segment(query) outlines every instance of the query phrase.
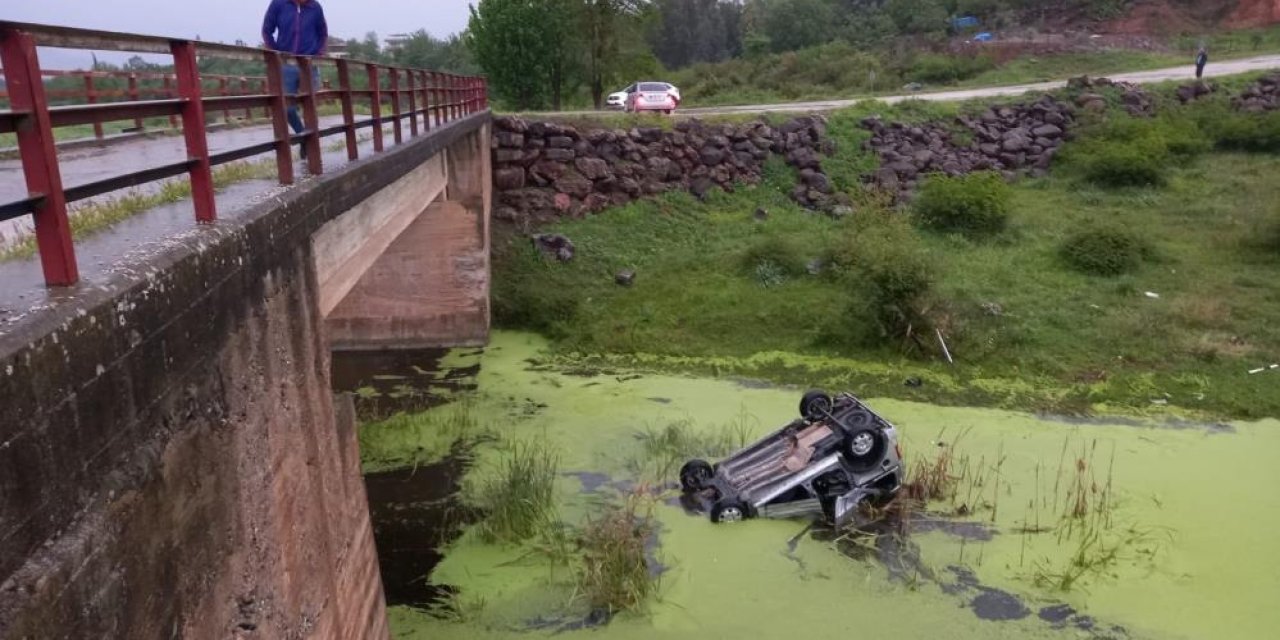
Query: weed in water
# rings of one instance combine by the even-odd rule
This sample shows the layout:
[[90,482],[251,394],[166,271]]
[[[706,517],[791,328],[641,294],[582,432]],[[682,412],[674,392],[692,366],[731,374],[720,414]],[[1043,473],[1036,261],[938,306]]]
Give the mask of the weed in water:
[[554,487],[559,467],[559,456],[542,440],[512,442],[494,470],[480,479],[469,500],[484,516],[476,529],[485,542],[519,543],[545,532],[559,520],[554,502]]
[[637,493],[629,495],[622,504],[608,506],[604,512],[588,520],[582,532],[580,540],[582,558],[577,579],[576,597],[584,598],[593,611],[602,610],[611,613],[640,610],[657,591],[657,578],[650,568],[646,555],[646,544],[653,532],[652,516],[653,504],[651,497]]
[[487,604],[486,599],[479,595],[472,595],[464,594],[454,590],[450,590],[428,606],[427,611],[435,618],[458,624],[470,623],[477,620]]
[[686,419],[672,422],[661,428],[649,428],[637,435],[641,445],[641,453],[628,462],[629,469],[642,479],[663,483],[673,480],[684,463],[695,458],[713,460],[726,456],[750,442],[758,429],[759,421],[743,409],[732,421],[705,429],[699,428],[692,420]]

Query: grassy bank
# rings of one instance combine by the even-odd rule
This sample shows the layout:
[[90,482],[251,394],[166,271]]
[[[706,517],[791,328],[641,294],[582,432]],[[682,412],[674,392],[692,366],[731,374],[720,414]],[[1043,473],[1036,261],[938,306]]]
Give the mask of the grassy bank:
[[[521,236],[495,239],[495,317],[504,326],[535,329],[554,338],[559,360],[598,367],[614,364],[859,388],[862,392],[951,403],[1069,412],[1178,410],[1196,414],[1253,417],[1280,413],[1274,378],[1245,371],[1280,358],[1280,328],[1271,320],[1280,314],[1280,242],[1265,243],[1280,229],[1280,187],[1273,178],[1280,169],[1276,155],[1217,151],[1160,165],[1160,186],[1109,188],[1090,182],[1086,160],[1064,163],[1047,178],[1023,181],[1012,188],[1008,230],[986,239],[916,229],[908,212],[879,209],[861,189],[858,176],[876,164],[859,146],[866,135],[856,123],[868,110],[915,119],[967,108],[963,105],[864,106],[833,115],[831,129],[841,151],[824,163],[835,184],[862,202],[858,214],[838,221],[799,209],[785,195],[795,179],[784,165],[769,165],[763,185],[729,194],[716,192],[704,203],[680,193],[554,226],[578,245],[578,257],[570,265],[545,261]],[[883,238],[882,245],[917,245],[934,268],[928,313],[944,331],[958,363],[952,367],[897,340],[875,340],[873,320],[866,318],[867,283],[829,264],[844,246],[858,247],[859,238]],[[1142,238],[1147,249],[1133,270],[1109,277],[1083,274],[1064,258],[1064,245],[1079,229],[1116,226]],[[639,275],[633,288],[615,286],[613,273],[635,268]],[[812,260],[829,262],[818,276],[807,273]],[[1084,140],[1113,134],[1103,124]],[[756,207],[768,209],[767,221],[754,220]],[[920,378],[923,386],[903,386],[906,378]]]

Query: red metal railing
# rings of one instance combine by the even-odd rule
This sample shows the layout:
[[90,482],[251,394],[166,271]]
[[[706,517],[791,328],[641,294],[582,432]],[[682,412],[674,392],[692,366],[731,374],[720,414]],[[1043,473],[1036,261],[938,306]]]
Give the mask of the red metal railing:
[[[41,69],[41,76],[46,80],[64,78],[73,78],[79,81],[74,88],[55,88],[46,86],[45,96],[52,104],[92,104],[102,101],[132,101],[179,98],[175,88],[176,76],[172,73],[148,71],[75,71]],[[205,93],[224,97],[260,95],[267,93],[267,78],[260,76],[244,76],[201,74],[202,88]],[[246,109],[242,114],[225,108],[221,113],[222,120],[229,124],[235,116],[251,122],[255,120],[254,110]],[[92,122],[94,138],[101,140],[105,138],[104,121]],[[143,118],[135,118],[129,131],[145,131],[148,125]],[[0,107],[9,100],[8,92],[0,87]],[[177,115],[169,119],[169,128],[178,128]],[[264,107],[259,114],[264,118],[269,118],[269,110]]]
[[[74,285],[79,278],[67,207],[68,203],[186,173],[190,180],[196,220],[204,224],[217,219],[211,167],[274,151],[281,185],[294,182],[292,144],[304,144],[309,171],[315,176],[323,173],[321,138],[344,134],[348,159],[359,158],[357,130],[371,127],[375,153],[384,150],[383,124],[391,124],[395,145],[404,142],[403,121],[408,120],[410,138],[489,107],[484,79],[341,59],[300,57],[266,50],[159,37],[0,21],[0,59],[11,109],[0,112],[0,133],[16,133],[29,198],[0,206],[0,221],[33,215],[37,247],[48,286]],[[64,189],[54,143],[54,129],[59,127],[161,117],[181,117],[187,160]],[[36,46],[172,55],[174,70],[170,88],[177,95],[148,99],[140,92],[121,102],[97,102],[89,82],[83,104],[49,106]],[[273,125],[272,138],[261,143],[210,155],[207,141],[206,112],[247,111],[265,109]],[[266,69],[265,90],[257,94],[207,96],[205,86],[211,78],[199,74],[197,55],[262,62]],[[342,124],[321,129],[317,107],[321,100],[333,100],[341,104]],[[312,69],[320,66],[333,67],[339,82],[336,90],[312,86]],[[284,92],[283,73],[287,61],[299,66],[301,90],[293,96]],[[305,130],[290,134],[285,111],[295,101],[301,108]],[[354,86],[352,68],[364,72],[364,89]],[[357,119],[355,106],[367,102],[371,116]],[[391,116],[383,116],[383,103],[390,103]]]

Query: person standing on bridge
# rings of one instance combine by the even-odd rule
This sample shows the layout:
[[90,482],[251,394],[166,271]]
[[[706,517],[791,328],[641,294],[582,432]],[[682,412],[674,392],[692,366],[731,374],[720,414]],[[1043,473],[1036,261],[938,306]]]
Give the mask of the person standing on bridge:
[[[272,50],[302,56],[317,56],[326,54],[328,39],[328,28],[323,10],[318,0],[271,0],[265,15],[262,32],[264,46]],[[284,66],[283,74],[284,92],[295,95],[300,89],[300,72],[297,64],[292,61]],[[304,130],[304,126],[296,104],[290,104],[287,113],[288,122],[296,134]],[[313,67],[312,87],[319,89],[320,79],[318,69]],[[302,155],[305,160],[306,150],[305,143],[302,147]]]
[[1199,81],[1203,76],[1203,73],[1208,61],[1208,55],[1205,47],[1201,45],[1195,61],[1196,73],[1196,77]]

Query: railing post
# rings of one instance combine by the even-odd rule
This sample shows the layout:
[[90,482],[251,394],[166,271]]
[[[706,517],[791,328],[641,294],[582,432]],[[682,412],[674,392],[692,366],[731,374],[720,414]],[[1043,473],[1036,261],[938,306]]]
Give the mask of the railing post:
[[454,93],[454,97],[453,101],[454,107],[454,120],[462,118],[464,105],[464,94],[459,79],[456,75],[451,75],[450,80]]
[[[260,94],[274,94],[277,93],[271,90],[269,80],[263,78],[258,84]],[[264,119],[272,119],[272,110],[270,106],[263,108],[263,115]]]
[[[129,100],[136,102],[140,99],[138,80],[138,75],[135,73],[130,73],[128,77],[128,90]],[[143,118],[134,118],[134,127],[139,131],[145,130],[145,124]]]
[[34,39],[14,29],[0,30],[0,57],[12,112],[27,112],[27,125],[19,126],[16,135],[28,194],[45,196],[34,212],[35,235],[45,280],[48,286],[69,286],[79,281],[78,269],[54,141],[53,131]]
[[[225,76],[218,78],[218,93],[221,97],[225,97],[229,96],[228,85],[228,80]],[[224,124],[231,124],[230,110],[225,108],[223,108],[222,112]]]
[[304,126],[307,132],[303,142],[307,152],[307,160],[308,169],[312,175],[319,175],[323,172],[322,155],[319,132],[319,122],[316,101],[316,94],[317,88],[312,75],[314,67],[310,58],[301,56],[296,59],[299,69],[302,113]]
[[443,90],[441,73],[433,72],[431,74],[433,81],[433,93],[435,97],[433,101],[434,107],[436,125],[440,126],[444,124],[444,112],[446,100],[446,96]]
[[[245,77],[240,77],[240,90],[239,95],[244,96],[252,95],[248,79]],[[246,107],[244,117],[246,122],[252,122],[253,118],[252,107]]]
[[[93,104],[97,103],[97,94],[95,88],[92,72],[86,72],[83,76],[86,94],[87,104]],[[95,138],[99,140],[103,139],[104,135],[104,131],[101,121],[95,120],[92,124]]]
[[349,161],[358,160],[358,144],[355,126],[351,81],[348,60],[339,58],[336,62],[340,94],[340,100],[345,129],[344,130]]
[[171,42],[179,94],[182,101],[182,125],[190,167],[189,174],[196,219],[201,223],[210,223],[217,219],[211,168],[207,142],[205,114],[195,44],[190,41],[175,41]]
[[425,126],[427,131],[431,131],[431,82],[430,80],[431,74],[424,72],[420,72],[416,75],[421,87],[422,95],[422,122]]
[[384,148],[383,131],[383,121],[381,115],[381,96],[379,70],[375,64],[366,64],[370,97],[371,112],[373,123],[373,142],[375,152],[382,152]]
[[399,70],[395,68],[389,68],[390,78],[390,93],[392,97],[392,114],[394,119],[393,130],[394,141],[396,145],[402,144],[403,140],[402,131],[400,95],[399,82]]
[[410,133],[411,137],[418,137],[418,120],[417,103],[414,77],[416,73],[412,70],[406,70],[406,78],[410,124]]
[[292,161],[292,148],[290,140],[290,131],[286,114],[288,99],[284,92],[283,77],[283,64],[280,54],[274,51],[265,51],[264,58],[267,76],[267,92],[272,96],[267,109],[268,117],[273,124],[278,180],[283,185],[291,185],[295,181]]
[[[165,75],[163,79],[163,85],[165,97],[167,99],[175,99],[178,97],[173,88],[173,77],[169,75]],[[177,115],[169,115],[170,129],[176,129],[178,126]]]

